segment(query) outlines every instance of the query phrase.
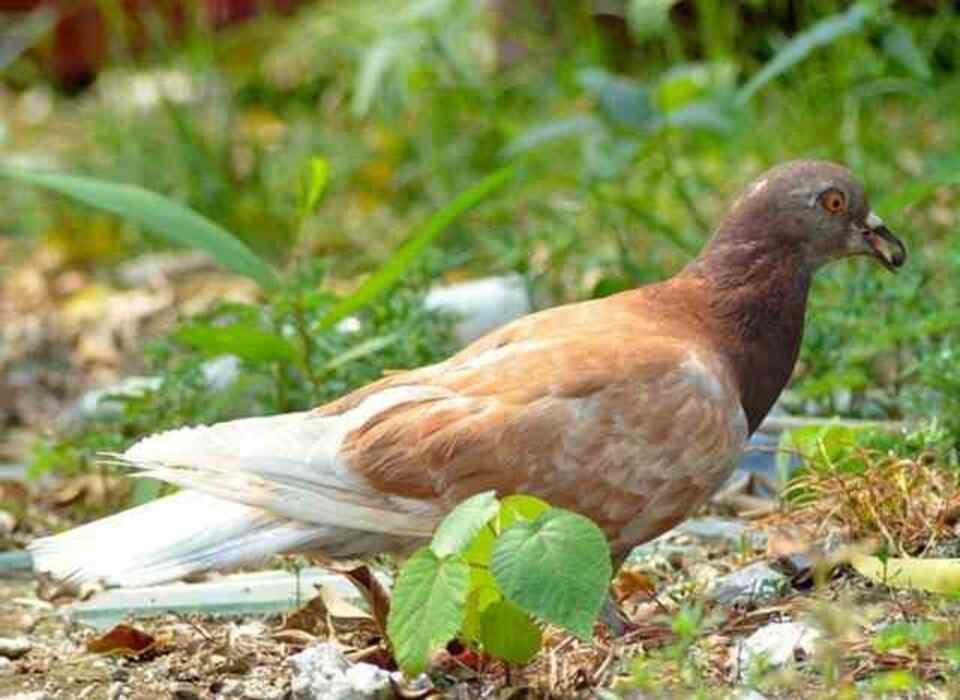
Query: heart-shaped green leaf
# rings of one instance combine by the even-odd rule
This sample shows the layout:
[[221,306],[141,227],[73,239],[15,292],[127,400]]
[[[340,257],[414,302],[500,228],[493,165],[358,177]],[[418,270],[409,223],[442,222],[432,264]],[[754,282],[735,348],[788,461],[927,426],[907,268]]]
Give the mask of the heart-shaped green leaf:
[[497,514],[499,507],[495,492],[491,490],[473,496],[463,501],[446,516],[435,532],[432,540],[431,547],[435,554],[441,558],[451,554],[462,554],[467,548],[481,529]]
[[520,665],[528,663],[542,647],[542,634],[540,628],[533,622],[528,614],[509,601],[503,600],[487,605],[480,616],[480,641],[487,653],[511,663]]
[[496,522],[496,531],[501,532],[518,520],[534,520],[543,513],[550,509],[550,505],[544,500],[531,496],[520,494],[515,494],[502,499]]
[[422,547],[407,560],[401,569],[394,589],[392,602],[387,624],[387,634],[392,644],[396,661],[405,674],[412,676],[424,671],[432,653],[456,636],[464,620],[466,602],[470,581],[470,567],[461,557],[452,556],[441,559],[428,547]]
[[503,532],[495,545],[492,557],[492,570],[495,580],[506,597],[524,610],[570,631],[585,639],[591,637],[593,625],[604,601],[612,572],[609,548],[603,532],[587,518],[562,509],[552,508],[531,521],[518,520]]

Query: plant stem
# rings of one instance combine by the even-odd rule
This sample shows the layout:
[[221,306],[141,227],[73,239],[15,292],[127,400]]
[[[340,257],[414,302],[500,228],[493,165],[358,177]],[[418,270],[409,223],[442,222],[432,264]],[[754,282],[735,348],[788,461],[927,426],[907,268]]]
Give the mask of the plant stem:
[[682,178],[676,169],[674,155],[666,138],[664,141],[666,161],[668,172],[673,179],[674,189],[691,218],[704,236],[710,235],[711,227],[706,218],[699,209],[695,201],[687,189]]
[[312,393],[311,399],[317,395],[319,388],[319,378],[312,364],[315,348],[315,343],[309,331],[308,324],[303,306],[302,296],[298,295],[294,305],[294,318],[296,331],[301,344],[301,357],[302,367],[311,385]]

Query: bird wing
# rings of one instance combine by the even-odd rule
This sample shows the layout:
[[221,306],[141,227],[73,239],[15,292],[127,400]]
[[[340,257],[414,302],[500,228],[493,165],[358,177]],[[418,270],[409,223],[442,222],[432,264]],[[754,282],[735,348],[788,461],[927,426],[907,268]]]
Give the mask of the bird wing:
[[426,535],[459,500],[483,490],[528,493],[586,514],[627,545],[670,528],[724,481],[747,435],[746,423],[730,373],[716,355],[686,339],[661,334],[658,322],[642,323],[634,316],[589,302],[523,318],[442,363],[385,379],[309,413],[244,420],[187,430],[176,446],[165,433],[134,446],[124,457],[152,476],[303,521],[393,534]]
[[622,538],[626,546],[668,530],[717,489],[729,474],[747,436],[746,420],[730,377],[716,357],[679,339],[659,336],[621,337],[608,331],[592,338],[569,334],[490,347],[446,364],[432,373],[417,376],[410,388],[427,386],[439,390],[438,396],[399,404],[379,413],[347,435],[338,452],[351,469],[380,493],[390,493],[412,501],[440,502],[443,513],[469,495],[492,488],[501,494],[528,493],[585,514],[606,529],[615,543]]

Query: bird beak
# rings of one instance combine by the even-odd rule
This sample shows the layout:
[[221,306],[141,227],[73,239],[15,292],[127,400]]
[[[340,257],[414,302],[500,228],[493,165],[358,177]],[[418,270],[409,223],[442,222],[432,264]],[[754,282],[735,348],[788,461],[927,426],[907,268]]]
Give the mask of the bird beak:
[[887,270],[894,272],[906,261],[906,246],[886,226],[880,217],[871,212],[866,220],[866,228],[861,230],[862,252],[876,257]]

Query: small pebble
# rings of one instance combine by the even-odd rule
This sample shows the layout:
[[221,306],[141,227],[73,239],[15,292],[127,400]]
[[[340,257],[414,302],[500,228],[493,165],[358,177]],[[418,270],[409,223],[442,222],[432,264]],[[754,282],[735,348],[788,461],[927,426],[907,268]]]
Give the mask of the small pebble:
[[195,689],[189,686],[180,686],[173,689],[172,694],[172,700],[201,700],[201,697]]
[[37,618],[25,612],[17,615],[16,624],[20,631],[28,633],[32,632],[36,626],[38,621]]
[[708,598],[721,604],[752,603],[761,604],[782,596],[789,587],[789,581],[784,575],[770,567],[766,562],[758,562],[715,580],[707,593]]
[[763,695],[755,690],[748,688],[744,688],[737,691],[734,695],[729,698],[729,700],[767,700],[766,696]]
[[14,529],[17,523],[16,519],[12,514],[7,511],[0,510],[0,535],[9,535]]
[[4,657],[13,660],[18,659],[26,654],[31,650],[33,646],[31,642],[24,638],[0,638],[0,657]]
[[434,685],[430,677],[426,673],[422,673],[412,679],[406,679],[402,672],[398,671],[390,673],[391,680],[397,693],[401,698],[414,700],[425,697],[434,690]]
[[242,697],[244,694],[244,683],[241,681],[232,679],[228,679],[223,681],[221,686],[217,692],[219,696],[227,698]]
[[123,683],[118,681],[111,684],[108,690],[107,697],[108,700],[120,700],[126,697],[124,693],[124,687]]
[[807,589],[813,586],[814,580],[814,568],[816,563],[811,555],[805,552],[797,552],[780,557],[774,564],[776,568],[789,578],[794,587],[800,589]]
[[13,674],[15,671],[15,667],[12,661],[4,657],[0,657],[0,676]]
[[238,637],[261,637],[265,635],[267,631],[266,625],[259,621],[253,621],[243,624],[231,624],[229,628],[229,633]]
[[260,686],[262,687],[245,688],[241,697],[244,700],[280,700],[289,697],[284,690]]

